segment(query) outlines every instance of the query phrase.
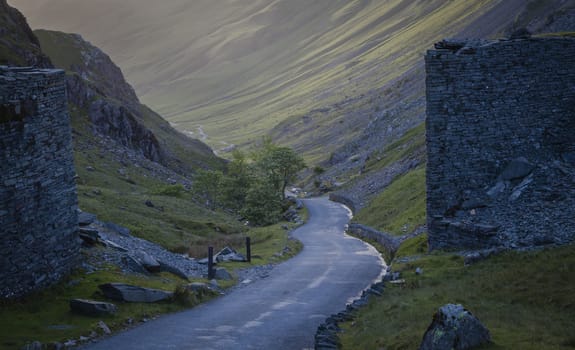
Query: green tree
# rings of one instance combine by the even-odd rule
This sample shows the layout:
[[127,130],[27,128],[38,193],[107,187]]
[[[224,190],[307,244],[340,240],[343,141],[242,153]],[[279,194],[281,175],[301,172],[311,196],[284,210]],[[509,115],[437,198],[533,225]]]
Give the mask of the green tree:
[[232,154],[233,159],[228,165],[226,174],[222,178],[220,184],[220,198],[223,205],[231,209],[239,210],[244,206],[247,193],[252,184],[253,180],[248,162],[245,154],[238,150],[235,150]]
[[279,221],[281,217],[282,209],[282,202],[276,194],[273,184],[264,180],[254,182],[247,192],[244,205],[240,212],[245,218],[253,224],[259,226],[271,225]]
[[194,181],[192,185],[192,192],[206,202],[206,206],[213,210],[217,208],[220,195],[223,173],[218,170],[209,170],[199,169],[194,177]]
[[272,186],[280,200],[285,200],[285,191],[289,183],[295,180],[297,173],[306,167],[305,163],[302,157],[296,153],[292,148],[278,146],[271,143],[264,143],[264,147],[256,157],[256,166],[262,177],[266,179]]

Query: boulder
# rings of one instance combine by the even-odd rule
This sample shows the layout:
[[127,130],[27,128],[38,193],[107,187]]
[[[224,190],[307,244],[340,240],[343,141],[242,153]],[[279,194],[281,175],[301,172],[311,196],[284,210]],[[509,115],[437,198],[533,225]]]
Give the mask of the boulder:
[[448,304],[443,306],[434,314],[432,323],[427,330],[420,345],[419,350],[436,350],[451,349],[458,350],[471,349],[491,342],[491,338],[489,330],[472,314],[461,305],[457,304]]
[[525,177],[531,173],[535,167],[534,165],[530,163],[527,159],[523,157],[519,157],[511,161],[499,176],[500,180],[508,181],[516,179],[521,179]]
[[82,227],[78,230],[79,236],[85,244],[91,246],[95,245],[99,243],[101,239],[100,233],[98,230]]
[[188,275],[183,271],[179,268],[168,262],[158,260],[160,261],[158,261],[161,267],[161,270],[164,271],[171,273],[185,280],[189,280]]
[[139,262],[147,271],[152,272],[160,272],[161,270],[161,264],[154,257],[150,255],[146,252],[142,250],[139,250],[134,253],[135,257]]
[[217,268],[215,271],[215,273],[214,278],[217,280],[232,280],[233,278],[229,272],[226,269],[222,268]]
[[217,262],[224,262],[228,261],[243,262],[247,260],[244,256],[233,249],[229,247],[224,248],[214,255],[214,261]]
[[70,307],[71,311],[77,313],[88,316],[98,316],[116,314],[117,308],[115,304],[104,302],[95,301],[83,299],[71,299],[70,302]]
[[130,302],[151,303],[166,300],[172,297],[173,293],[161,290],[147,288],[125,284],[117,283],[109,283],[100,285],[99,287],[107,298],[114,300]]
[[140,263],[140,261],[133,256],[128,254],[126,254],[122,256],[122,261],[126,268],[130,271],[137,273],[147,274],[148,270]]
[[96,219],[96,215],[86,212],[80,212],[78,216],[78,222],[79,226],[87,226],[93,223]]

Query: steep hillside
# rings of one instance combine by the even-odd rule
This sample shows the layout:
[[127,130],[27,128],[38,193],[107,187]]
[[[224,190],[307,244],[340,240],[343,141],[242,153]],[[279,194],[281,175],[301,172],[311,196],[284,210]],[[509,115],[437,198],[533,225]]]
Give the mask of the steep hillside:
[[208,146],[177,131],[157,114],[140,103],[132,88],[125,80],[120,70],[105,53],[84,40],[80,35],[49,31],[36,31],[42,48],[51,58],[55,66],[67,70],[68,97],[73,125],[81,208],[99,215],[101,219],[115,222],[128,227],[137,235],[162,244],[172,249],[183,250],[198,239],[211,234],[217,235],[216,230],[229,233],[242,231],[232,218],[211,212],[197,204],[184,188],[191,184],[191,176],[196,168],[221,168],[224,162],[215,156]]
[[158,162],[180,172],[188,173],[192,171],[192,166],[206,167],[211,166],[222,166],[221,162],[206,145],[175,130],[157,114],[145,106],[141,104],[132,87],[125,80],[121,71],[106,54],[86,41],[80,35],[42,30],[34,31],[39,39],[43,51],[50,56],[55,66],[65,69],[68,73],[68,82],[69,100],[75,108],[87,111],[93,130],[102,135],[111,137],[122,144],[140,152],[144,156],[153,161]]
[[44,31],[37,32],[38,38],[29,28],[24,17],[16,10],[0,0],[0,41],[0,61],[12,64],[36,64],[42,66],[53,66],[46,54],[50,55],[54,66],[65,69],[68,88],[68,103],[72,121],[75,157],[80,208],[98,215],[101,220],[113,222],[130,228],[134,234],[162,244],[172,249],[187,250],[192,243],[209,238],[217,239],[222,235],[243,232],[243,228],[234,218],[208,210],[199,205],[188,190],[193,172],[198,168],[222,169],[224,161],[216,157],[208,146],[177,131],[157,114],[140,103],[133,89],[125,80],[120,70],[104,52],[85,41],[78,35]]
[[0,23],[2,23],[2,29],[0,32],[0,65],[21,66],[35,66],[45,68],[53,67],[50,61],[41,51],[40,44],[28,26],[25,18],[21,13],[8,5],[5,0],[0,0]]
[[[389,106],[384,93],[391,93],[405,81],[404,73],[420,70],[422,52],[443,37],[456,35],[473,23],[473,28],[464,34],[475,37],[491,35],[503,29],[525,5],[525,1],[476,0],[472,1],[405,1],[345,0],[293,1],[259,0],[215,2],[201,1],[188,2],[181,0],[164,3],[136,0],[118,2],[107,0],[91,3],[61,0],[36,1],[28,0],[11,0],[29,16],[34,26],[81,32],[109,52],[126,72],[143,101],[159,111],[182,130],[207,134],[207,143],[219,148],[228,144],[253,141],[274,129],[273,135],[284,144],[292,145],[308,154],[308,158],[319,161],[328,158],[331,152],[342,146],[354,136],[358,137],[374,118]],[[420,97],[422,89],[407,92],[414,98]],[[422,106],[417,102],[418,120],[422,119]]]

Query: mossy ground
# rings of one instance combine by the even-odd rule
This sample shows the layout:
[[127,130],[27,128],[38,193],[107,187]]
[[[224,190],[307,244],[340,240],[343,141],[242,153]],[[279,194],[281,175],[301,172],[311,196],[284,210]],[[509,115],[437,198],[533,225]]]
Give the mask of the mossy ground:
[[[69,300],[76,298],[106,301],[98,288],[99,284],[114,282],[126,283],[170,291],[174,291],[176,287],[185,281],[166,272],[154,277],[146,277],[138,275],[127,275],[113,267],[89,274],[78,271],[72,275],[66,280],[51,288],[31,295],[20,301],[7,303],[0,308],[0,327],[2,331],[2,336],[0,342],[0,349],[19,349],[25,344],[34,341],[39,341],[43,343],[58,342],[63,342],[70,339],[77,339],[81,336],[88,336],[93,331],[102,335],[102,330],[97,327],[98,321],[103,321],[113,330],[117,330],[127,327],[127,319],[132,319],[136,324],[143,319],[148,319],[159,314],[180,310],[184,307],[178,303],[168,302],[163,302],[151,304],[114,302],[118,307],[118,311],[114,316],[90,317],[78,315],[71,312],[69,306]],[[198,299],[196,303],[203,301]]]

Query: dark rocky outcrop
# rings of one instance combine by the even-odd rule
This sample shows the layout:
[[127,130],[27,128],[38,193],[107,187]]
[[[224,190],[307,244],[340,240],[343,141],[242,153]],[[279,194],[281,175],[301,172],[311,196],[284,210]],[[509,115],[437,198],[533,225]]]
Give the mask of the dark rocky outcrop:
[[[78,50],[67,54],[73,57],[76,53],[78,57],[74,64],[64,60],[56,60],[55,64],[67,70],[66,80],[68,102],[77,109],[87,111],[93,132],[102,136],[110,137],[121,145],[137,151],[144,157],[158,163],[167,163],[166,155],[154,133],[146,127],[141,121],[139,101],[133,89],[125,80],[120,69],[112,62],[110,58],[99,49],[86,42],[79,35],[41,30],[34,32],[40,36],[43,47],[49,52],[63,50]],[[52,55],[58,58],[62,56],[55,53]]]
[[117,307],[115,304],[90,300],[82,299],[72,299],[70,302],[70,307],[71,311],[84,315],[89,316],[93,316],[95,317],[105,315],[110,315],[116,313]]
[[99,287],[107,298],[114,300],[129,302],[150,303],[171,299],[173,294],[174,293],[161,290],[147,288],[125,284],[117,283],[109,283],[100,285]]
[[0,0],[0,65],[21,66],[30,66],[40,68],[54,68],[49,58],[43,54],[40,48],[40,43],[28,25],[25,17],[16,9],[8,5],[6,0]]
[[447,349],[462,350],[471,349],[489,343],[491,340],[490,332],[478,319],[461,305],[448,304],[443,306],[434,314],[432,323],[427,330],[420,345],[419,350],[442,350]]
[[217,268],[215,269],[214,278],[217,280],[232,280],[233,278],[231,274],[224,268]]
[[[113,99],[130,108],[136,108],[139,104],[139,100],[132,86],[126,81],[120,68],[113,62],[109,56],[97,47],[86,41],[78,34],[70,34],[56,31],[42,30],[35,30],[33,34],[37,37],[42,45],[42,49],[44,53],[51,57],[55,57],[54,64],[71,73],[75,73],[82,79],[98,89],[99,94]],[[63,57],[62,52],[66,53]],[[72,89],[71,92],[76,93]]]
[[164,153],[155,135],[149,129],[145,128],[127,108],[105,99],[100,99],[91,103],[88,110],[88,114],[94,131],[100,134],[111,137],[117,141],[122,145],[138,151],[145,157],[153,161],[161,163],[165,162],[164,157]]
[[[87,113],[91,131],[101,140],[100,147],[109,147],[109,152],[128,154],[160,164],[172,171],[185,175],[191,173],[195,167],[222,166],[223,162],[214,155],[212,150],[200,141],[192,139],[172,128],[170,124],[157,114],[141,104],[132,87],[126,81],[119,67],[113,63],[109,56],[85,40],[80,35],[37,29],[34,33],[38,36],[43,50],[51,57],[55,65],[66,70],[67,76],[68,99],[73,111],[72,118],[81,118],[84,124],[85,120],[82,114]],[[87,140],[79,136],[76,140],[76,148],[92,147],[84,144]],[[65,50],[66,55],[59,54]]]

